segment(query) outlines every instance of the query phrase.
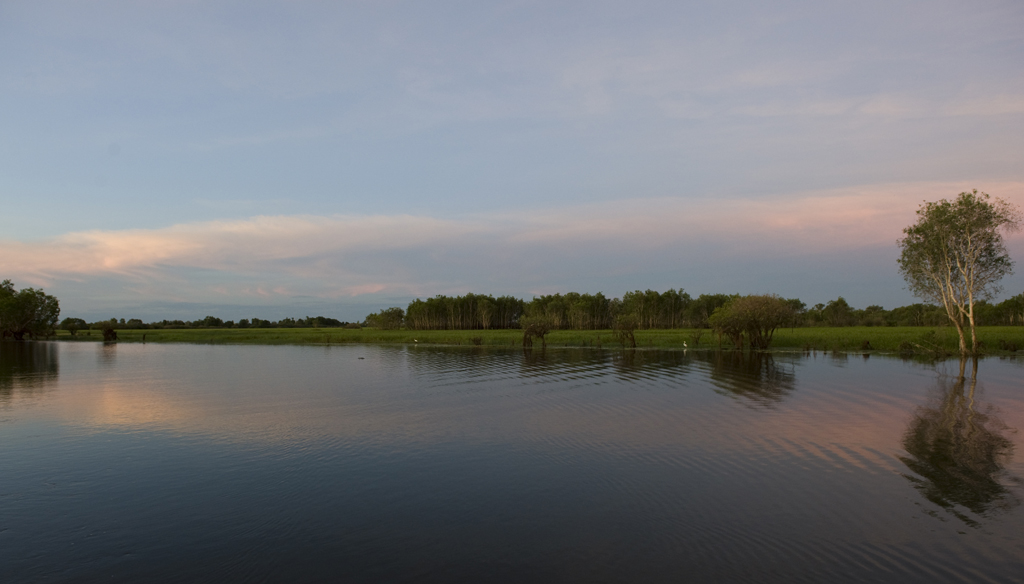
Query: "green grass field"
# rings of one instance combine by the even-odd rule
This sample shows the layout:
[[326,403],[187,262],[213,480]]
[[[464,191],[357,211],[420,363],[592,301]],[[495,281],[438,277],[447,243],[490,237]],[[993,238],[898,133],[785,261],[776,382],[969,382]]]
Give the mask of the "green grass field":
[[[356,344],[412,344],[469,345],[521,347],[523,333],[519,330],[497,330],[427,331],[325,328],[269,329],[197,329],[117,330],[120,342],[228,344],[279,344],[302,345]],[[957,335],[953,327],[810,327],[777,330],[772,345],[772,350],[809,350],[851,352],[872,351],[896,353],[911,346],[916,353],[957,352]],[[732,348],[728,339],[719,340],[711,331],[704,331],[699,341],[693,329],[641,330],[635,333],[638,347],[674,349],[684,347],[705,349]],[[616,348],[620,346],[608,330],[596,331],[553,331],[547,335],[547,346]],[[979,327],[979,337],[986,353],[1010,353],[1013,347],[1024,351],[1024,327]],[[102,340],[101,331],[81,331],[74,337],[65,331],[58,331],[58,340],[85,342]]]

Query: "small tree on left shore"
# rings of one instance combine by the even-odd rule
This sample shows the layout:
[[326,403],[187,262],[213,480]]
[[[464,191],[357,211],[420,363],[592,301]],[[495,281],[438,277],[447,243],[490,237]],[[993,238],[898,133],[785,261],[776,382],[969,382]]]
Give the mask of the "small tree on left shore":
[[26,288],[17,291],[11,280],[3,280],[0,284],[0,338],[5,339],[23,340],[27,334],[30,338],[48,337],[53,334],[57,325],[60,312],[58,300],[40,289]]

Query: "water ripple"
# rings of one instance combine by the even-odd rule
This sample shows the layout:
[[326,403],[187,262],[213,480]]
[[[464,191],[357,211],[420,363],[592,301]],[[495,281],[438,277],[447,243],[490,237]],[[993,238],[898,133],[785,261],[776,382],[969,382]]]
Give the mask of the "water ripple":
[[1012,421],[1022,419],[1017,363],[983,362],[978,387],[951,380],[950,373],[898,361],[684,351],[395,347],[115,347],[64,346],[16,360],[0,389],[4,418],[0,425],[0,580],[155,580],[172,573],[188,581],[524,581],[949,581],[994,582],[1020,580],[1024,555],[1011,459],[1021,440]]

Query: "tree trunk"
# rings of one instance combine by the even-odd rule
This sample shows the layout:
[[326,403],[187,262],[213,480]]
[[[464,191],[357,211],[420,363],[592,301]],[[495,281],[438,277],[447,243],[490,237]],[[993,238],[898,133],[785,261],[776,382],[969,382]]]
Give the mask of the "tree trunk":
[[959,320],[954,320],[955,325],[958,333],[959,339],[959,348],[961,355],[967,355],[969,352],[967,348],[964,329],[962,324]]
[[970,330],[971,334],[972,348],[971,352],[973,355],[977,355],[979,351],[979,346],[976,333],[976,329],[975,320],[972,307],[969,317]]

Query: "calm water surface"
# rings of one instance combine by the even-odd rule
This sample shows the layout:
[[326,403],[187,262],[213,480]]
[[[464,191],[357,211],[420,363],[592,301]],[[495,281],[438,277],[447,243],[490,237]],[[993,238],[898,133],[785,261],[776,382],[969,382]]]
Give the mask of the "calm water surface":
[[1024,582],[1024,452],[1024,361],[986,358],[962,380],[956,360],[928,366],[879,356],[787,355],[761,356],[685,352],[558,350],[531,353],[419,347],[284,347],[4,343],[0,345],[0,582],[284,582],[475,581],[626,582],[733,581],[770,582]]

